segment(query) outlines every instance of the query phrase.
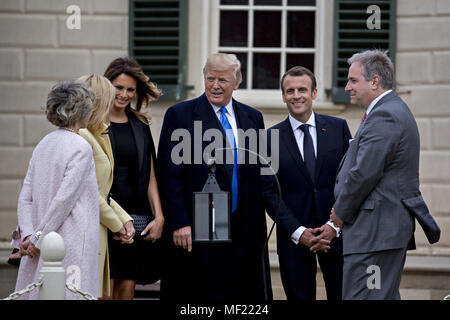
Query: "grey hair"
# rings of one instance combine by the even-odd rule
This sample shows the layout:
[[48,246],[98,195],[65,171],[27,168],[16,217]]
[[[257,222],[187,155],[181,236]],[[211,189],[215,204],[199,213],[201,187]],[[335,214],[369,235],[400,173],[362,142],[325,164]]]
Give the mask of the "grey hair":
[[363,68],[362,73],[366,81],[370,81],[376,74],[380,79],[381,87],[385,89],[392,89],[394,86],[394,67],[392,62],[387,55],[387,51],[375,50],[368,50],[355,54],[347,60],[348,64],[350,65],[356,62],[360,62]]
[[241,64],[235,54],[218,53],[214,53],[209,56],[203,69],[203,74],[206,75],[206,72],[211,70],[220,71],[226,71],[231,70],[235,81],[235,84],[239,85],[242,81]]
[[95,99],[95,95],[88,85],[79,81],[62,81],[53,87],[48,95],[46,105],[46,114],[48,121],[57,126],[64,127],[75,125],[80,120],[87,118],[91,115],[93,103]]

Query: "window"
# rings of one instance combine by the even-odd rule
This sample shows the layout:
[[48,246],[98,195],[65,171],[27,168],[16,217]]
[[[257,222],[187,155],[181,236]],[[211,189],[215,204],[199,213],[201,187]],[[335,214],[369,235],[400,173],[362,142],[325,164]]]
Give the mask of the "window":
[[[333,66],[333,77],[332,100],[336,103],[349,103],[350,99],[348,93],[344,91],[347,81],[348,66],[347,61],[353,54],[363,50],[374,49],[388,50],[388,53],[393,63],[395,59],[396,27],[396,0],[369,0],[363,1],[341,0],[335,0],[334,35]],[[380,9],[380,29],[370,29],[367,25],[367,20],[372,14],[367,12],[368,7],[375,5]]]
[[242,63],[243,81],[239,89],[249,90],[280,90],[279,82],[282,75],[291,67],[297,65],[305,66],[314,72],[317,52],[316,22],[317,18],[317,7],[316,0],[220,0],[218,7],[219,31],[217,51],[236,54]]
[[129,55],[135,58],[141,65],[144,71],[150,78],[154,82],[162,89],[163,95],[159,100],[181,100],[185,98],[187,89],[185,85],[186,71],[185,55],[186,49],[185,41],[187,13],[187,1],[183,0],[130,0],[129,9]]

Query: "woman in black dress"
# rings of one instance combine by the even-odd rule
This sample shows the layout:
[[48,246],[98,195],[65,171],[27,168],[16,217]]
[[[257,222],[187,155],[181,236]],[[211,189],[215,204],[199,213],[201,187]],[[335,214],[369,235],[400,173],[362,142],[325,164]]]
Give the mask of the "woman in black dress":
[[141,110],[148,106],[151,101],[156,101],[161,94],[158,88],[149,80],[136,60],[128,57],[121,57],[112,61],[106,69],[104,76],[109,79],[116,89],[114,105],[111,111],[109,132],[114,158],[114,178],[111,190],[111,196],[133,217],[136,233],[133,244],[125,244],[118,241],[111,241],[114,235],[110,234],[109,238],[111,286],[112,298],[122,300],[134,298],[135,283],[146,284],[156,282],[158,272],[156,258],[152,253],[158,244],[153,242],[161,237],[164,222],[155,174],[155,149],[150,130],[148,115]]

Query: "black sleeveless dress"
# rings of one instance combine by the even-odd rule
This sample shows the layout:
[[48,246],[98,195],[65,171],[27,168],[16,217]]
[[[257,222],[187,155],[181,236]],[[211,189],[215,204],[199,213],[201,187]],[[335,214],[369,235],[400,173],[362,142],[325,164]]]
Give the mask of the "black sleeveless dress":
[[[153,218],[148,201],[147,194],[147,188],[140,186],[142,171],[140,173],[137,143],[130,120],[129,121],[125,123],[111,123],[109,128],[111,140],[113,141],[112,146],[114,157],[114,178],[111,190],[111,196],[128,214],[139,215],[148,215],[150,220]],[[133,244],[122,244],[120,240],[114,240],[109,230],[108,242],[109,248],[110,272],[111,279],[133,279],[139,284],[148,284],[157,281],[159,273],[155,259],[159,259],[153,254],[156,246],[160,245],[142,239],[140,235],[136,233]],[[145,126],[146,131],[150,133],[148,126],[135,121],[135,124]],[[153,156],[149,155],[145,159],[151,161]],[[143,148],[149,152],[152,148]],[[144,141],[139,141],[138,143],[144,143]]]

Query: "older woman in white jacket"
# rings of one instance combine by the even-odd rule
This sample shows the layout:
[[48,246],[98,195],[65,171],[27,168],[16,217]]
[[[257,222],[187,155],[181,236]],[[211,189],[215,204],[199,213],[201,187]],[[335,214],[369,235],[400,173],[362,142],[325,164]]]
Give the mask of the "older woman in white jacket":
[[[22,257],[17,279],[16,290],[20,290],[30,283],[37,282],[42,262],[39,255],[41,242],[44,236],[52,231],[59,233],[64,240],[66,252],[63,262],[64,268],[80,271],[76,276],[81,289],[97,298],[98,276],[98,245],[99,223],[98,191],[92,149],[88,142],[78,134],[78,129],[86,127],[95,96],[85,83],[67,81],[56,85],[48,95],[46,107],[47,119],[59,128],[45,136],[34,149],[18,203],[18,217],[23,243],[22,252],[27,255]],[[84,299],[81,295],[66,290],[66,299]],[[35,299],[39,296],[35,290],[22,298]]]

